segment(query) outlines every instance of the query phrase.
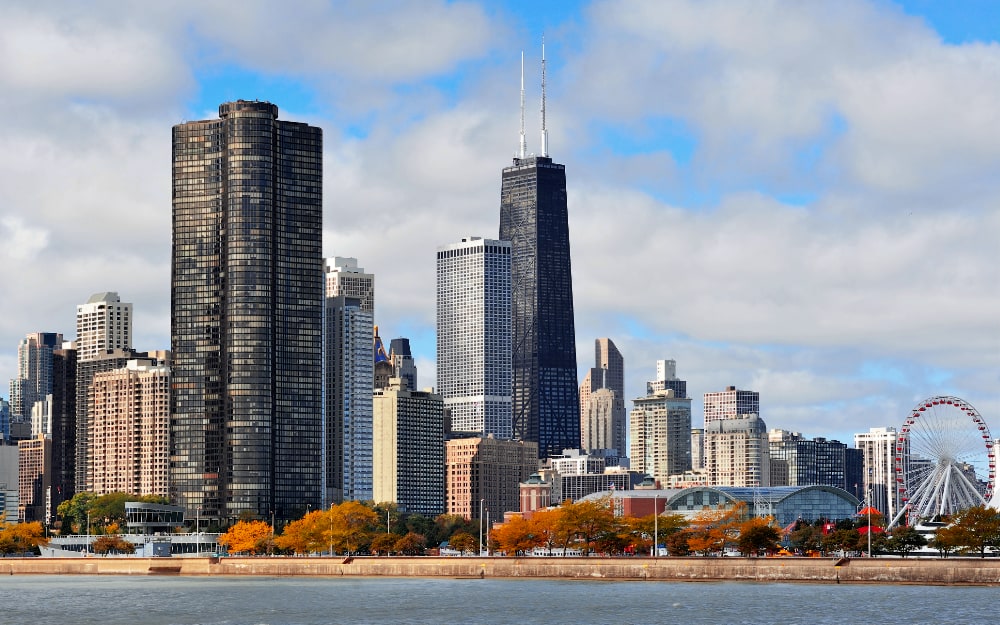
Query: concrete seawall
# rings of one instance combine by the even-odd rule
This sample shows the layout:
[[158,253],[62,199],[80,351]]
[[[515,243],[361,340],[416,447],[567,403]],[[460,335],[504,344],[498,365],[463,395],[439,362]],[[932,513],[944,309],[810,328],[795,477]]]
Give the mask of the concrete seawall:
[[87,558],[0,558],[0,575],[43,575],[60,574],[85,575],[286,576],[558,578],[581,579],[686,581],[719,581],[728,580],[782,582],[1000,585],[1000,559],[953,558],[941,559],[888,558],[858,559],[836,566],[837,560],[825,558],[573,558],[481,558],[387,557],[327,558],[318,557],[134,558],[91,557]]

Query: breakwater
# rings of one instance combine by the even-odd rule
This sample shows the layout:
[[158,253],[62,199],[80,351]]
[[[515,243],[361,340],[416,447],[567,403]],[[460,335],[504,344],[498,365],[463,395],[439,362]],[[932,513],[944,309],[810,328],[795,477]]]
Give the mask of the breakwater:
[[298,576],[539,578],[684,581],[751,581],[776,582],[1000,585],[1000,559],[952,558],[940,559],[864,558],[841,561],[825,558],[547,558],[411,557],[236,557],[214,558],[135,558],[90,557],[86,558],[0,558],[0,575],[175,575],[198,576]]

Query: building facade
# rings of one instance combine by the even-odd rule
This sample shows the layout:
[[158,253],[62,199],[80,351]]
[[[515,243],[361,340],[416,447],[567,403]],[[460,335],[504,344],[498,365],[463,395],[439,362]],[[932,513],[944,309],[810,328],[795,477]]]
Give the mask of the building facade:
[[827,485],[851,491],[847,486],[845,468],[846,452],[847,446],[837,441],[823,438],[807,439],[798,433],[779,429],[773,429],[768,433],[770,482],[770,486],[798,486]]
[[595,339],[595,366],[589,370],[580,386],[579,393],[581,429],[581,448],[590,451],[601,449],[615,449],[621,454],[625,454],[626,416],[624,397],[624,359],[612,340],[608,338]]
[[900,504],[896,485],[895,462],[898,431],[892,427],[870,428],[868,432],[854,434],[855,448],[859,449],[863,455],[863,466],[861,499],[881,512],[886,522],[893,520],[900,508]]
[[17,446],[18,458],[18,522],[32,522],[37,521],[47,525],[54,511],[51,504],[51,439],[43,434],[31,438],[19,441]]
[[231,522],[245,513],[261,518],[291,519],[322,504],[322,332],[323,296],[322,217],[322,130],[302,123],[278,121],[278,106],[265,102],[243,100],[221,104],[218,119],[184,123],[173,127],[173,224],[171,320],[173,386],[171,400],[171,499],[193,516],[200,509],[201,518]]
[[133,356],[132,336],[133,304],[122,302],[118,292],[103,292],[92,295],[86,303],[77,306],[76,320],[77,338],[75,342],[77,353],[76,382],[76,463],[75,492],[93,491],[93,484],[87,480],[92,474],[87,463],[91,456],[88,432],[90,403],[88,394],[91,382],[97,373],[122,368]]
[[704,444],[705,454],[705,471],[708,486],[757,487],[770,486],[769,448],[766,425],[758,415],[752,414],[740,417],[719,419],[706,423]]
[[405,383],[394,377],[387,388],[374,391],[373,404],[373,501],[377,503],[389,502],[396,503],[400,510],[432,517],[442,514],[446,510],[445,493],[445,471],[444,404],[441,396],[429,391],[414,391],[403,388]]
[[57,333],[38,332],[29,334],[19,342],[17,353],[17,377],[10,380],[10,404],[9,423],[13,426],[14,438],[30,438],[30,434],[32,410],[36,402],[45,400],[52,391],[53,379],[53,352],[61,347],[63,336]]
[[672,359],[656,360],[656,379],[651,381],[647,382],[647,395],[653,395],[656,391],[663,390],[673,390],[675,398],[687,398],[687,390],[686,381],[678,378],[676,374],[676,361]]
[[440,247],[437,251],[437,369],[438,389],[451,416],[451,430],[471,432],[507,439],[513,437],[511,393],[512,388],[511,349],[511,246],[509,242],[469,237],[457,243]]
[[365,273],[364,268],[358,267],[358,258],[342,257],[335,257],[326,261],[325,276],[325,291],[327,297],[347,296],[361,300],[361,309],[374,314],[374,284],[375,276],[370,273]]
[[665,481],[669,475],[681,474],[692,469],[691,414],[691,399],[675,397],[673,389],[656,390],[651,396],[634,399],[630,422],[630,466],[636,471],[650,475],[656,480]]
[[736,418],[752,414],[759,414],[759,393],[753,391],[739,390],[734,386],[729,386],[725,391],[704,393],[704,421],[706,426],[713,421]]
[[144,495],[168,496],[169,490],[170,454],[170,368],[166,361],[154,359],[132,359],[121,369],[97,373],[92,380],[90,394],[92,398],[88,434],[91,441],[87,483],[92,485],[92,492],[101,495],[117,492]]
[[324,455],[325,462],[324,481],[324,507],[347,500],[366,501],[372,499],[372,395],[374,387],[374,363],[372,352],[373,312],[363,309],[361,299],[342,295],[330,296],[328,291],[326,302],[325,330],[326,380]]
[[469,519],[489,518],[495,520],[502,519],[505,512],[520,511],[520,484],[538,470],[537,443],[499,439],[492,436],[453,439],[446,442],[446,470],[447,514],[456,515]]
[[502,171],[500,232],[498,239],[511,242],[513,409],[513,428],[516,438],[538,442],[540,457],[561,453],[562,449],[578,447],[580,439],[579,408],[574,314],[565,168],[544,154],[514,159],[513,164]]

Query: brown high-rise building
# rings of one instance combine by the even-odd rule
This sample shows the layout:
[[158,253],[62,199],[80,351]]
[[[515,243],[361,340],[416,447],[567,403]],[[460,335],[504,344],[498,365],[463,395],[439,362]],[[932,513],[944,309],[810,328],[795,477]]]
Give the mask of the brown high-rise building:
[[503,520],[503,512],[520,511],[520,483],[525,481],[538,470],[538,448],[536,443],[495,438],[491,437],[459,438],[447,441],[446,451],[447,513],[462,516],[467,519],[479,519],[481,513],[493,520]]
[[188,516],[231,523],[244,514],[287,521],[321,505],[323,436],[322,383],[323,258],[322,253],[322,129],[305,124],[278,120],[278,107],[267,102],[241,100],[220,105],[218,119],[182,123],[173,128],[173,230],[171,290],[172,383],[171,402],[171,500],[186,508]]
[[615,449],[620,457],[625,454],[626,414],[624,399],[624,363],[622,355],[612,340],[608,338],[595,339],[595,366],[589,370],[580,387],[579,395],[580,399],[581,439],[580,448],[587,451]]

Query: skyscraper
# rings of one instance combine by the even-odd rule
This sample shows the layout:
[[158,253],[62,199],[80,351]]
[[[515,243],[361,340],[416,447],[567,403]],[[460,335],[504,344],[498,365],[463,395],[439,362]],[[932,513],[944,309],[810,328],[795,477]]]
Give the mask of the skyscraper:
[[703,402],[704,420],[706,426],[713,421],[738,418],[752,414],[759,414],[759,393],[755,391],[739,390],[734,386],[729,386],[725,391],[705,393]]
[[656,379],[652,381],[647,382],[647,395],[652,395],[655,391],[669,389],[674,391],[675,397],[682,398],[687,398],[687,392],[686,381],[676,377],[676,361],[672,359],[656,360]]
[[341,295],[331,297],[327,291],[326,307],[325,351],[326,355],[325,448],[325,477],[324,506],[348,500],[366,501],[372,498],[372,450],[373,370],[372,341],[373,313],[364,309],[360,298]]
[[470,237],[437,249],[437,371],[439,391],[451,416],[451,430],[473,432],[508,439],[512,438],[511,415],[511,367],[510,246],[509,242]]
[[185,123],[173,127],[173,218],[172,287],[171,498],[193,516],[199,508],[201,517],[232,522],[244,512],[263,518],[290,519],[321,503],[323,258],[322,253],[322,130],[302,123],[278,121],[278,107],[267,102],[241,100],[220,105],[219,119]]
[[511,242],[512,344],[513,393],[512,400],[513,431],[516,437],[539,443],[539,457],[545,458],[580,445],[580,430],[575,333],[565,168],[548,157],[545,118],[545,66],[543,49],[542,74],[542,133],[541,156],[527,155],[524,140],[523,107],[524,97],[522,65],[522,105],[520,149],[511,166],[503,169],[502,176],[499,239]]
[[391,338],[389,357],[392,363],[394,377],[398,377],[406,380],[407,384],[407,388],[414,389],[418,388],[418,379],[416,366],[411,352],[409,339],[404,337]]
[[77,306],[77,325],[76,408],[75,492],[93,491],[93,487],[88,459],[90,455],[89,420],[91,398],[89,394],[91,382],[96,374],[124,367],[133,356],[132,343],[132,332],[133,304],[122,302],[117,292],[94,293],[85,304]]
[[15,438],[27,438],[31,436],[30,427],[32,410],[35,402],[42,401],[52,392],[53,376],[53,351],[59,349],[62,343],[62,335],[57,333],[39,332],[26,335],[18,344],[18,376],[10,381],[10,423],[14,424]]
[[626,418],[624,400],[624,363],[622,355],[611,339],[606,338],[595,339],[595,366],[589,370],[580,386],[581,448],[590,451],[601,449],[615,449],[620,456],[626,454],[625,441]]
[[365,273],[364,268],[359,267],[357,258],[341,257],[335,257],[326,261],[326,297],[346,296],[360,298],[362,311],[374,312],[374,274]]
[[676,397],[673,389],[655,390],[651,395],[633,400],[634,406],[630,416],[630,465],[633,470],[646,473],[663,482],[671,475],[678,475],[692,469],[691,448],[691,399]]

